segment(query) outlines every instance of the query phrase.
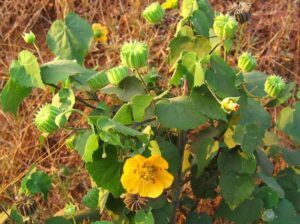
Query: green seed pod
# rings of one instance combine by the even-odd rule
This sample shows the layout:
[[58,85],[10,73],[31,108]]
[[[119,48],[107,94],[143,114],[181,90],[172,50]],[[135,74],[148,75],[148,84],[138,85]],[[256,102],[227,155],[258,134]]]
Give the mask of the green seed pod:
[[164,10],[158,2],[155,2],[149,5],[149,6],[145,8],[142,14],[146,21],[147,21],[152,24],[155,24],[161,22],[164,16],[165,12]]
[[101,72],[97,73],[93,76],[87,80],[87,82],[91,90],[94,91],[98,90],[109,84],[109,81],[106,73],[104,72]]
[[111,69],[107,71],[107,75],[108,79],[109,80],[111,84],[118,85],[122,80],[128,76],[129,76],[129,71],[127,67],[123,66],[117,66],[119,67],[111,68]]
[[266,222],[268,223],[273,221],[276,217],[276,216],[273,210],[271,209],[266,209],[268,210],[264,210],[261,215],[261,219]]
[[71,150],[74,149],[75,145],[74,147],[74,142],[77,136],[74,134],[70,136],[65,140],[65,144],[67,148]]
[[239,99],[239,97],[226,97],[228,98],[224,98],[221,103],[221,107],[226,113],[230,113],[232,111],[236,112],[236,110],[237,112],[240,106],[237,102]]
[[250,72],[254,70],[254,69],[257,65],[256,59],[249,53],[246,52],[242,54],[238,59],[238,67],[240,68],[242,72]]
[[122,63],[128,67],[137,69],[143,67],[145,67],[147,64],[149,51],[147,45],[141,42],[133,41],[135,42],[129,42],[124,44],[121,48],[121,52],[120,52]]
[[215,19],[213,27],[215,34],[223,40],[229,39],[233,37],[234,37],[235,34],[237,30],[238,24],[236,20],[232,17],[229,15],[222,15],[222,14],[216,17],[215,18]]
[[35,34],[31,31],[28,33],[24,33],[23,37],[24,41],[28,44],[34,44],[36,39],[36,38]]
[[284,80],[279,76],[273,75],[272,75],[268,77],[264,85],[264,89],[268,96],[277,98],[281,92],[286,88],[286,84]]
[[55,122],[55,118],[56,118],[59,113],[60,115],[60,110],[56,107],[49,104],[45,104],[47,105],[42,106],[38,112],[37,113],[35,117],[34,123],[41,132],[46,133],[50,133],[55,132],[58,128],[58,127]]

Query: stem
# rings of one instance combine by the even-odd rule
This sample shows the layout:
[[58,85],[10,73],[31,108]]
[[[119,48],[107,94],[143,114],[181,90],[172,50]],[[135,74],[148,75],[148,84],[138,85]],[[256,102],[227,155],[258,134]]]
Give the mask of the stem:
[[147,93],[149,93],[149,91],[147,85],[144,80],[142,76],[139,72],[140,71],[136,70],[136,73],[139,77]]
[[34,42],[33,45],[35,48],[37,52],[39,57],[42,64],[44,64],[44,62],[40,53],[40,51],[36,44]]
[[183,158],[186,141],[186,131],[179,131],[178,141],[177,145],[179,150],[179,155],[180,165],[177,172],[177,177],[174,182],[173,187],[173,197],[172,195],[173,207],[172,220],[170,220],[170,223],[172,224],[176,224],[176,211],[180,204],[180,196],[182,185],[182,178],[183,174],[182,172]]
[[219,103],[221,104],[222,102],[221,101],[215,94],[208,85],[207,81],[206,84],[206,85],[208,89],[211,93],[213,96],[218,102]]
[[209,53],[211,55],[218,47],[222,45],[222,42],[221,42],[216,45],[214,47]]
[[137,127],[151,122],[157,119],[155,118],[157,117],[152,117],[154,118],[150,118],[143,121],[134,123],[132,126],[132,128],[136,128]]

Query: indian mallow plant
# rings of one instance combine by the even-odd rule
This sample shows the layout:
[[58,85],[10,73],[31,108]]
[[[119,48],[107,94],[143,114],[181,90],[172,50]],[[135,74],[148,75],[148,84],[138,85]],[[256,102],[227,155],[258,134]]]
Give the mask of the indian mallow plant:
[[[187,223],[212,223],[220,217],[239,224],[264,222],[275,224],[289,223],[294,224],[300,223],[299,213],[300,153],[297,149],[300,142],[300,105],[295,96],[295,83],[286,81],[278,75],[268,75],[255,69],[259,59],[246,52],[238,52],[237,64],[228,63],[227,58],[235,47],[238,24],[233,17],[215,12],[206,0],[183,0],[180,11],[181,18],[169,44],[168,68],[171,75],[167,86],[152,85],[157,78],[165,78],[168,74],[153,74],[155,64],[149,64],[149,46],[144,42],[135,39],[125,43],[120,47],[120,65],[113,67],[88,68],[84,66],[84,60],[93,41],[107,42],[108,29],[100,25],[91,25],[84,19],[71,12],[63,20],[54,21],[47,35],[47,45],[56,58],[44,63],[28,50],[21,51],[17,59],[12,62],[9,72],[10,77],[1,93],[2,110],[17,115],[17,109],[24,98],[30,94],[33,88],[54,88],[53,100],[37,109],[34,123],[44,137],[63,129],[73,130],[66,142],[67,147],[79,153],[92,180],[92,187],[83,199],[83,203],[89,210],[107,214],[114,223],[176,223],[176,214],[182,213]],[[156,1],[140,13],[151,24],[163,21],[164,10]],[[213,215],[199,213],[198,207],[201,199],[222,198]],[[68,121],[73,113],[79,113],[87,123],[85,127],[72,127]],[[118,99],[118,105],[110,106],[99,99],[97,93],[105,94]],[[287,163],[279,172],[274,169],[274,162],[281,158]],[[168,10],[177,6],[177,1],[168,1],[163,7]],[[93,104],[79,97],[78,92],[92,96]],[[89,108],[90,112],[77,109],[79,104]],[[273,108],[279,108],[275,117],[270,114]],[[283,144],[282,139],[290,140],[289,146]],[[86,213],[86,219],[93,220],[93,216]],[[74,209],[73,220],[77,221],[77,214]],[[25,42],[32,43],[28,39],[25,34]]]

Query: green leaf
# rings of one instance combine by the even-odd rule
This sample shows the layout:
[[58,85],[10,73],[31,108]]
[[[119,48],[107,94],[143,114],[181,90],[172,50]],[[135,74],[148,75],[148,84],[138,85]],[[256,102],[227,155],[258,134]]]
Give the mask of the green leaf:
[[125,126],[120,123],[110,119],[108,117],[100,116],[97,122],[97,126],[99,130],[104,131],[108,131],[113,130],[117,132],[126,136],[136,137],[146,144],[148,144],[148,142],[147,135],[144,134],[131,128]]
[[282,149],[281,152],[285,160],[289,165],[296,166],[300,166],[300,150],[298,149],[293,149],[295,150],[289,149]]
[[62,217],[58,216],[57,217],[53,217],[46,220],[45,223],[48,224],[72,224],[72,222]]
[[166,203],[165,206],[159,209],[153,209],[152,212],[153,216],[155,220],[155,224],[169,224],[171,221],[173,209],[173,207],[171,203]]
[[269,146],[275,145],[279,145],[280,141],[279,137],[274,133],[270,131],[266,131],[263,140],[264,145]]
[[273,207],[277,206],[277,205],[279,201],[279,197],[278,193],[273,190],[269,187],[267,186],[263,186],[259,188],[255,191],[255,196],[256,198],[260,198],[263,202],[264,204],[264,208],[269,209],[273,208]]
[[198,8],[201,12],[205,14],[206,17],[209,24],[209,27],[212,27],[214,22],[214,18],[215,14],[213,9],[209,1],[210,0],[198,0],[197,2],[198,4]]
[[293,170],[289,168],[279,173],[277,180],[280,185],[283,189],[285,193],[285,198],[289,200],[294,206],[297,209],[295,210],[300,210],[300,190],[299,192],[300,186],[300,175],[298,174]]
[[10,112],[14,114],[16,116],[20,104],[24,98],[30,94],[31,90],[31,88],[29,87],[24,87],[16,83],[11,79],[9,79],[2,91],[0,95],[0,101],[2,106],[2,110],[5,112]]
[[201,35],[207,37],[208,39],[209,35],[209,22],[207,16],[203,12],[199,10],[195,10],[192,14],[190,18],[190,20],[197,34],[197,35]]
[[217,217],[224,217],[229,220],[234,222],[236,224],[253,224],[259,218],[263,208],[263,203],[261,199],[253,199],[251,200],[247,200],[234,210],[231,210],[225,203],[221,203],[220,207],[218,209],[217,213]]
[[146,93],[142,84],[140,80],[133,76],[123,79],[119,84],[119,86],[117,86],[110,84],[105,87],[101,89],[101,92],[111,95],[117,95],[120,100],[128,102],[135,96],[140,95],[145,95],[145,93]]
[[100,155],[96,157],[97,159],[94,158],[93,162],[88,162],[86,163],[86,167],[89,173],[97,185],[98,187],[102,187],[105,189],[109,190],[114,196],[114,197],[118,197],[122,192],[123,190],[120,181],[121,176],[121,172],[123,164],[122,163],[118,161],[117,151],[113,148],[108,146],[106,150],[107,154],[107,158],[103,159],[102,159]]
[[243,76],[247,89],[251,94],[255,96],[262,97],[266,96],[266,92],[264,90],[264,84],[267,78],[267,76],[265,73],[257,71],[251,71],[253,72],[245,73],[244,72]]
[[181,8],[181,12],[180,14],[183,18],[187,18],[190,17],[190,16],[193,12],[195,10],[198,8],[197,1],[195,0],[183,0]]
[[[72,90],[72,89],[63,88],[58,91],[58,92],[52,99],[52,105],[60,109],[61,112],[66,111],[72,109],[75,103],[75,96],[73,91]],[[71,112],[67,113],[64,115],[68,118],[71,114]]]
[[83,64],[84,57],[85,57],[92,42],[93,38],[93,32],[91,27],[89,23],[76,14],[74,13],[69,13],[64,20],[58,20],[53,23],[50,28],[47,35],[47,43],[50,50],[57,56],[61,59],[76,59],[78,63]]
[[267,129],[271,127],[271,117],[269,113],[257,102],[254,99],[248,98],[248,101],[246,106],[245,107],[241,107],[239,111],[240,117],[240,125],[255,124],[261,129]]
[[174,176],[177,173],[180,165],[180,161],[179,154],[178,150],[176,146],[170,142],[166,141],[164,141],[158,143],[161,150],[162,157],[166,159],[169,165],[169,170]]
[[231,151],[227,150],[229,151],[224,151],[219,155],[218,160],[218,166],[221,173],[228,174],[232,173],[247,174],[252,174],[255,172],[256,168],[256,160],[254,156],[252,155],[247,157],[246,155],[236,150],[232,151],[231,149]]
[[83,198],[82,202],[83,202],[84,205],[91,209],[96,209],[98,207],[99,191],[97,187],[93,187],[95,188],[90,189]]
[[202,36],[197,36],[192,38],[186,37],[176,37],[171,41],[169,45],[170,51],[169,58],[169,62],[171,70],[172,70],[177,67],[177,63],[181,58],[182,54],[185,52],[195,52],[200,59],[208,54],[209,54],[211,48],[210,43],[208,39]]
[[27,188],[31,194],[42,193],[44,198],[47,199],[49,191],[50,191],[51,187],[51,178],[45,173],[41,171],[37,171],[37,172],[32,173],[29,179],[27,180],[26,185]]
[[184,54],[183,53],[181,65],[182,63],[182,68],[183,74],[187,77],[188,83],[190,88],[197,86],[202,86],[200,85],[204,84],[205,79],[205,75],[202,67],[200,59],[198,57],[195,52],[188,52]]
[[217,153],[219,149],[219,145],[218,141],[215,141],[211,138],[206,138],[208,139],[204,139],[198,147],[197,152],[196,150],[197,164],[198,169],[197,176],[203,175],[202,174],[203,172],[205,167],[208,165],[215,156]]
[[113,145],[117,145],[123,147],[124,147],[122,143],[121,142],[120,136],[115,132],[111,131],[101,131],[99,135],[101,139],[101,140],[105,142]]
[[180,96],[180,97],[173,98],[166,100],[162,100],[157,103],[155,109],[155,113],[159,121],[163,127],[168,128],[176,128],[184,130],[195,128],[204,123],[206,119],[201,113],[194,108],[189,97]]
[[83,67],[73,60],[55,60],[50,62],[46,63],[41,66],[41,75],[44,83],[55,84],[55,85],[66,80],[70,77],[80,74],[87,77],[86,79],[91,76],[97,73],[95,72],[97,71],[90,70]]
[[273,190],[278,193],[279,197],[283,198],[285,197],[285,193],[281,186],[278,183],[274,177],[272,177],[268,176],[263,173],[258,173],[258,177],[268,186]]
[[[10,210],[10,215],[13,221],[17,224],[23,224],[24,222],[23,223],[23,218],[21,214],[19,214],[16,208],[12,208],[11,212]],[[4,224],[6,219],[3,221]],[[6,213],[5,216],[7,216]],[[0,221],[2,221],[1,219]],[[2,216],[2,213],[1,214]]]
[[193,212],[188,215],[185,223],[188,224],[194,224],[198,223],[205,224],[212,224],[212,218],[206,214],[200,215],[194,212]]
[[242,148],[242,150],[250,155],[255,151],[258,146],[262,141],[262,139],[264,136],[264,130],[259,128],[256,124],[247,124],[244,128],[244,134],[243,139],[241,144]]
[[84,153],[82,157],[82,159],[86,162],[92,162],[93,160],[93,154],[99,147],[98,140],[98,136],[95,134],[91,134],[88,138],[85,145]]
[[28,51],[24,50],[19,53],[17,62],[15,59],[12,63],[9,70],[11,78],[15,81],[14,82],[24,87],[35,87],[43,89],[45,89],[45,87],[42,81],[40,72],[40,68],[37,60],[33,53],[32,53]]
[[148,211],[147,214],[144,210],[140,210],[142,211],[137,212],[134,219],[135,219],[135,224],[154,224],[155,222],[154,223],[154,218],[151,211]]
[[263,150],[257,148],[256,151],[256,157],[259,169],[261,172],[266,174],[270,176],[272,175],[274,167],[273,163],[270,160]]
[[191,94],[191,99],[192,103],[198,111],[199,111],[204,115],[212,119],[215,119],[227,121],[226,114],[221,108],[220,105],[213,96],[207,88],[206,86],[203,86],[199,88],[193,88]]
[[115,224],[113,222],[107,221],[97,221],[95,222],[91,223],[93,224]]
[[130,103],[132,110],[133,118],[135,122],[140,122],[144,120],[145,114],[146,109],[149,107],[154,97],[155,96],[147,95],[139,95],[141,96],[137,96],[133,97]]
[[91,130],[86,130],[88,131],[83,131],[79,132],[79,135],[75,138],[74,143],[74,149],[82,156],[84,155],[87,141],[89,137],[89,136],[93,134],[93,131]]
[[300,126],[298,125],[300,122],[300,102],[297,102],[294,109],[290,107],[288,107],[284,108],[281,112],[278,120],[276,124],[276,127],[284,132],[288,135],[298,144],[300,144]]
[[213,90],[215,94],[222,98],[231,97],[238,97],[240,94],[237,89],[235,85],[235,80],[236,78],[235,73],[230,67],[223,59],[218,56],[212,54],[211,59],[211,68],[206,71],[205,76],[209,87]]
[[114,116],[113,119],[115,121],[119,122],[124,125],[129,125],[133,123],[132,112],[130,104],[123,104]]
[[272,224],[296,224],[300,223],[300,219],[298,215],[297,217],[297,213],[295,209],[291,203],[287,200],[286,199],[282,199],[279,203],[279,204],[274,210],[276,216],[274,220],[269,223]]
[[236,208],[243,202],[250,197],[255,188],[255,179],[251,176],[247,174],[224,173],[223,173],[221,173],[220,180],[221,194],[223,197],[225,201],[229,206],[232,210]]

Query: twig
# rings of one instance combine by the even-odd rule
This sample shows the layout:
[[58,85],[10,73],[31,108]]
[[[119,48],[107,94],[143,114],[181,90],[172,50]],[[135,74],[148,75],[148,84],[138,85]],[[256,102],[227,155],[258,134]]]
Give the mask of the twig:
[[133,128],[137,128],[138,126],[142,126],[143,125],[151,122],[157,119],[155,118],[157,117],[152,117],[154,118],[150,118],[143,121],[134,123],[131,127]]
[[216,45],[214,47],[209,53],[210,56],[218,47],[222,45],[222,42],[221,42]]

